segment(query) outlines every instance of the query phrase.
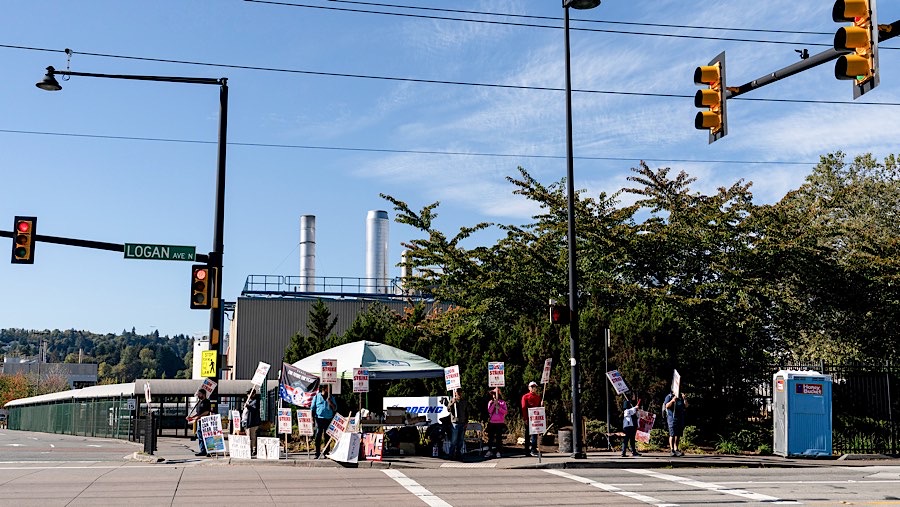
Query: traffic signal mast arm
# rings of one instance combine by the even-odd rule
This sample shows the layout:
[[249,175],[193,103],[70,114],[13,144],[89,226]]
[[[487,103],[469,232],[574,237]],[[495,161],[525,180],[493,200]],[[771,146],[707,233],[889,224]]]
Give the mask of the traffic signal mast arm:
[[[87,248],[97,249],[120,252],[124,252],[125,248],[124,244],[119,244],[95,241],[35,234],[34,239],[35,242],[41,242],[59,244]],[[12,231],[4,231],[0,230],[0,237],[5,237],[14,238],[16,234]],[[205,254],[196,254],[195,259],[199,262],[208,262],[208,256]]]
[[[766,85],[793,75],[808,69],[836,59],[847,53],[841,52],[834,49],[830,49],[784,68],[778,70],[740,86],[736,87],[727,87],[726,94],[726,99],[733,98]],[[886,41],[900,34],[900,20],[898,20],[889,25],[879,25],[879,42]]]

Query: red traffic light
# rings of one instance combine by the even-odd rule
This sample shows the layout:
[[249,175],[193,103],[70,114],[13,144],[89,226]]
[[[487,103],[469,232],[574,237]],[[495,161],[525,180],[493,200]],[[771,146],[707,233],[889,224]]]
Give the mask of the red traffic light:
[[19,233],[28,233],[31,229],[32,226],[30,221],[25,220],[21,220],[17,222],[16,228]]

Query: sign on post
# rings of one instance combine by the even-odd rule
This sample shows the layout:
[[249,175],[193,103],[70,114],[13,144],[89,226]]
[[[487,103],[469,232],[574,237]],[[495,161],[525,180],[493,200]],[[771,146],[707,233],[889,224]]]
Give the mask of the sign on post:
[[298,432],[300,436],[312,436],[315,434],[314,430],[312,413],[311,410],[297,410],[297,414]]
[[489,387],[505,387],[505,367],[504,362],[488,362],[488,383]]
[[161,245],[149,244],[134,244],[124,243],[124,259],[131,259],[171,260],[180,261],[194,261],[196,256],[195,253],[196,248],[192,246]]
[[[214,390],[217,384],[215,381],[210,378],[206,378],[200,387],[200,391],[201,390],[205,391],[207,398],[209,398]],[[149,389],[147,392],[149,393]]]
[[534,435],[540,435],[547,431],[545,408],[543,407],[534,407],[532,408],[528,408],[529,430],[529,434]]
[[333,385],[338,383],[337,376],[337,363],[336,359],[322,359],[321,370],[321,382],[325,384],[329,384]]
[[369,391],[369,368],[353,368],[353,393],[364,393]]
[[545,384],[549,383],[552,364],[552,358],[547,358],[545,361],[541,379],[541,384]]
[[617,370],[613,370],[606,373],[609,380],[613,386],[615,390],[617,395],[630,391],[625,383],[623,378]]
[[204,377],[217,377],[216,369],[217,351],[215,350],[203,350],[201,353],[201,370],[200,375]]
[[673,369],[672,391],[675,397],[678,397],[680,394],[680,382],[681,378],[679,373],[677,369]]
[[461,380],[460,373],[458,365],[448,367],[444,368],[446,389],[448,390],[455,390],[461,388]]
[[338,440],[345,430],[347,425],[347,419],[340,414],[335,412],[334,416],[326,430],[326,434],[330,437]]
[[270,365],[264,362],[260,361],[256,370],[251,380],[251,384],[258,387],[262,385],[270,368]]
[[257,459],[268,460],[280,460],[280,443],[278,438],[272,437],[257,437]]
[[201,434],[204,440],[205,448],[208,453],[212,453],[225,452],[225,446],[224,437],[222,429],[221,416],[217,414],[201,417],[200,422]]
[[278,427],[278,433],[281,434],[288,434],[288,435],[292,433],[292,427],[291,408],[280,408],[277,415]]
[[249,435],[230,435],[228,439],[229,447],[229,455],[233,458],[251,460],[251,448]]

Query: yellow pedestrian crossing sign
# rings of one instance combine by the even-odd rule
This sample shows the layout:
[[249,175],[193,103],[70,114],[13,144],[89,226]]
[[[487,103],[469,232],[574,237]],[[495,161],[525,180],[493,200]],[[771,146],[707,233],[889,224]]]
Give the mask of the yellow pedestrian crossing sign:
[[201,352],[201,371],[200,373],[202,377],[210,377],[215,378],[217,373],[216,367],[217,357],[217,352],[214,350],[206,350]]

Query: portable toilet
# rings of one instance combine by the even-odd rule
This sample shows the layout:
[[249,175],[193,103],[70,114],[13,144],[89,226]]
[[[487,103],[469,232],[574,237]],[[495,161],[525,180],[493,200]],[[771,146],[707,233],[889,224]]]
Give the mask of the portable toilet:
[[781,456],[801,456],[805,457],[832,456],[832,380],[830,375],[824,375],[814,371],[802,371],[781,370],[773,375],[774,440],[774,453]]

